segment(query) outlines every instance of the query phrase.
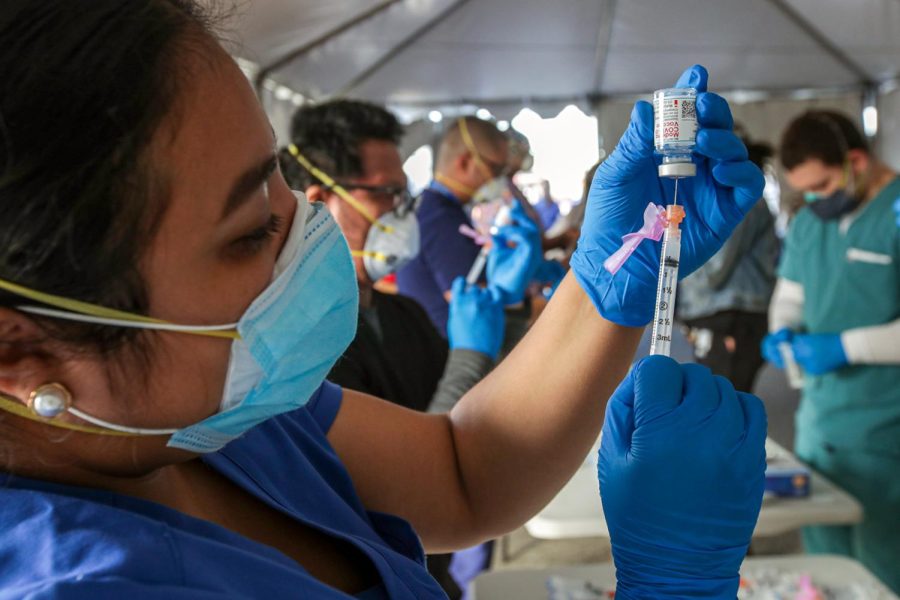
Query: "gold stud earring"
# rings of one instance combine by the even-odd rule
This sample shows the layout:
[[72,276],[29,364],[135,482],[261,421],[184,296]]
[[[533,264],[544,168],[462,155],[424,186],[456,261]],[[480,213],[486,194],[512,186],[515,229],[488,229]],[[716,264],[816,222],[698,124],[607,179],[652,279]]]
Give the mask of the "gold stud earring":
[[54,418],[67,411],[72,402],[72,395],[66,387],[58,383],[50,383],[39,386],[31,393],[28,402],[28,407],[37,415],[44,418]]

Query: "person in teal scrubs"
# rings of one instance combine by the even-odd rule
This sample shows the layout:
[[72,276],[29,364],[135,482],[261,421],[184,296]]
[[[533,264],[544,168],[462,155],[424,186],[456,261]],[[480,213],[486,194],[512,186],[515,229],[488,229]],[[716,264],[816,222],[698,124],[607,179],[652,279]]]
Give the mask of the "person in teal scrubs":
[[846,116],[828,111],[810,111],[796,119],[785,131],[780,152],[790,186],[803,193],[808,204],[796,216],[787,237],[776,290],[770,311],[770,334],[762,345],[768,360],[783,368],[788,347],[804,376],[803,395],[797,415],[795,451],[799,457],[856,497],[864,505],[864,522],[852,527],[807,527],[802,534],[809,552],[837,553],[856,557],[894,590],[900,592],[900,364],[900,230],[893,209],[900,196],[900,178],[871,152],[865,139]]

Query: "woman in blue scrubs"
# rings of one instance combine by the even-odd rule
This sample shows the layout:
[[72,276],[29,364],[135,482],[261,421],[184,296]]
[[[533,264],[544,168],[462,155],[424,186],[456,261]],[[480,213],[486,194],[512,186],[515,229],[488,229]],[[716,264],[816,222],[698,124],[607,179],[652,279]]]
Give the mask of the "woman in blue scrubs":
[[[4,0],[0,8],[0,327],[0,598],[234,598],[440,598],[443,594],[423,566],[423,548],[436,553],[473,545],[517,527],[549,501],[577,468],[600,431],[605,401],[626,372],[652,310],[658,249],[647,244],[616,277],[595,268],[639,222],[647,200],[663,201],[652,154],[652,110],[640,103],[621,147],[600,171],[573,268],[536,326],[510,357],[445,416],[416,413],[324,382],[325,375],[354,335],[357,289],[347,246],[327,212],[292,193],[278,172],[273,131],[241,71],[214,38],[199,7],[189,0]],[[705,481],[723,464],[751,466],[746,506],[723,498],[733,530],[711,527],[723,535],[702,556],[730,558],[720,571],[728,587],[737,583],[733,552],[747,543],[758,508],[759,435],[759,405],[703,372],[691,376],[671,361],[648,366],[617,392],[615,445],[605,447],[602,478],[611,498],[639,495],[661,465],[687,469]],[[685,227],[683,271],[690,272],[716,251],[720,238],[703,232],[729,233],[758,196],[763,180],[732,133],[727,104],[711,93],[697,104],[706,138],[698,145],[696,228]],[[704,414],[721,410],[728,428],[698,420],[694,439],[709,441],[712,459],[700,462],[669,449],[620,460],[648,442],[638,434],[663,427],[651,440],[672,440],[691,397],[705,398]],[[627,546],[639,538],[611,518],[617,562],[629,579],[622,588],[654,581],[640,563],[663,564],[672,547]],[[538,243],[513,227],[508,237],[519,242],[491,263],[514,280]],[[675,525],[654,512],[654,503],[632,514],[663,531]],[[689,522],[704,530],[724,519],[711,507]],[[706,72],[695,66],[680,82],[705,92]],[[695,575],[679,569],[686,580],[709,581],[702,560]],[[703,500],[715,506],[718,485]]]

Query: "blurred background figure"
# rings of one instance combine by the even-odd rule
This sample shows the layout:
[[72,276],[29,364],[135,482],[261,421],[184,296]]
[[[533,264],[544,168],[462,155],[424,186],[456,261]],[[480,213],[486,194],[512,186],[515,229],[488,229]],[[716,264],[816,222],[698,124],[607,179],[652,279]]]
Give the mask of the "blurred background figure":
[[[449,313],[449,343],[434,327],[423,310],[413,299],[374,290],[373,285],[417,254],[420,236],[398,148],[404,130],[393,115],[377,105],[359,101],[340,100],[298,109],[293,118],[291,140],[297,151],[336,183],[323,182],[285,149],[280,154],[281,167],[291,188],[305,191],[310,202],[325,202],[354,252],[360,299],[356,338],[328,375],[329,380],[345,388],[364,392],[415,410],[449,411],[460,397],[493,368],[502,342],[504,327],[502,306],[480,290],[462,290],[453,296]],[[451,598],[459,598],[462,593],[448,573],[450,555],[433,555],[428,558],[428,568]],[[394,233],[386,233],[375,225],[388,222]]]
[[448,301],[453,280],[457,277],[465,277],[482,248],[475,240],[460,233],[460,226],[472,228],[472,224],[463,207],[471,202],[480,188],[500,177],[506,172],[508,157],[508,138],[491,123],[474,117],[462,117],[448,127],[440,142],[435,164],[434,179],[421,195],[416,215],[420,229],[421,252],[397,273],[398,292],[417,301],[426,311],[438,332],[446,332],[449,309]]
[[593,178],[601,162],[597,162],[585,172],[583,180],[583,191],[580,201],[573,205],[569,213],[557,221],[554,227],[548,232],[544,242],[545,248],[549,250],[559,250],[558,256],[562,264],[567,265],[569,257],[574,252],[584,219],[588,196]]
[[[763,363],[760,345],[768,330],[767,311],[774,287],[778,245],[774,227],[775,220],[762,197],[749,212],[718,253],[693,274],[680,283],[677,314],[688,330],[688,338],[693,347],[695,360],[707,366],[715,373],[730,379],[737,390],[751,393],[756,376]],[[750,159],[762,169],[774,152],[770,146],[745,139]]]
[[900,389],[900,236],[894,207],[900,198],[900,178],[873,153],[863,135],[843,113],[817,110],[805,113],[790,124],[781,141],[780,156],[789,185],[804,196],[807,204],[791,223],[769,316],[771,332],[762,346],[767,359],[782,368],[792,357],[804,372],[803,396],[796,418],[795,454],[851,493],[864,505],[864,522],[852,527],[816,526],[803,529],[804,544],[809,552],[843,554],[857,558],[895,591],[900,592]]
[[540,224],[545,231],[551,228],[556,222],[560,215],[560,209],[557,203],[553,199],[550,188],[550,183],[545,180],[541,182],[542,192],[539,202],[535,205],[535,209],[539,216],[540,220]]
[[516,176],[530,171],[534,164],[534,157],[531,151],[531,145],[528,137],[514,128],[510,128],[505,132],[508,138],[508,159],[505,175],[508,180],[510,189],[513,193],[515,198],[519,200],[523,208],[535,224],[541,225],[540,218],[533,206],[516,182]]

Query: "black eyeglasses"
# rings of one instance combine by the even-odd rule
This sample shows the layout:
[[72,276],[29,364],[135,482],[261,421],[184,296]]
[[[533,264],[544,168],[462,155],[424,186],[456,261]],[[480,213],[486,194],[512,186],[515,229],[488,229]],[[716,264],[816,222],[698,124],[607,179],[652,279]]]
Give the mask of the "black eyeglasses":
[[390,200],[392,204],[392,208],[391,212],[398,218],[404,218],[415,209],[415,199],[406,187],[394,186],[378,186],[361,184],[346,182],[336,182],[336,184],[348,191],[355,190],[360,190],[365,192],[372,196],[374,200],[381,201]]

